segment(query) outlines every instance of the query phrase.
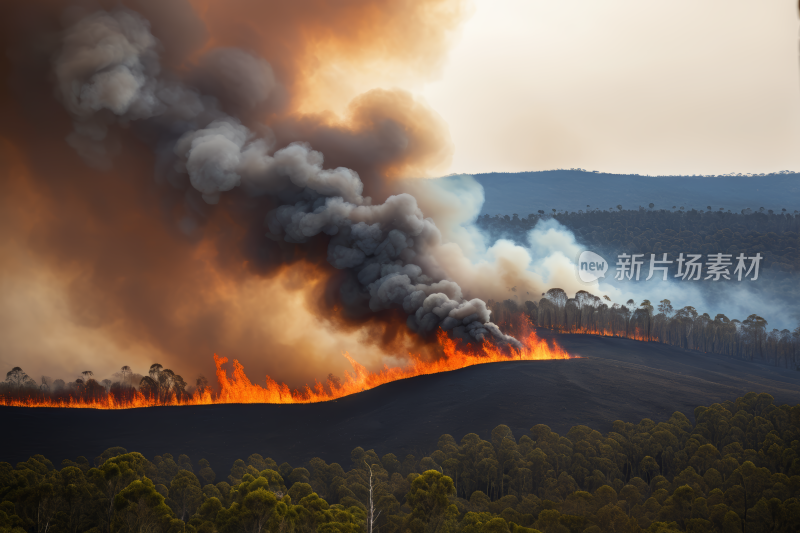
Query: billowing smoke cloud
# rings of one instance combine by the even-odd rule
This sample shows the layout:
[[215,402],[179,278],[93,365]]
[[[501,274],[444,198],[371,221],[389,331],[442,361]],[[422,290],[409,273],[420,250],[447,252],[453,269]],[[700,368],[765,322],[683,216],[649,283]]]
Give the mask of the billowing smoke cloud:
[[[430,75],[440,63],[461,8],[458,1],[413,2],[407,6],[374,4],[367,10],[333,14],[323,5],[318,12],[273,3],[274,15],[261,29],[250,26],[252,16],[237,7],[224,14],[213,1],[201,11],[139,0],[126,9],[70,9],[33,2],[7,9],[2,19],[7,79],[0,102],[6,120],[1,126],[5,224],[0,232],[0,244],[11,258],[24,251],[27,266],[1,262],[7,279],[30,280],[3,289],[2,310],[14,332],[0,359],[8,364],[54,358],[108,366],[157,361],[185,374],[208,373],[212,352],[240,358],[256,376],[264,372],[296,384],[342,370],[344,349],[369,365],[382,365],[381,357],[401,357],[411,351],[435,355],[430,333],[440,327],[455,337],[516,345],[493,325],[480,291],[470,290],[451,275],[442,250],[449,242],[415,194],[393,189],[396,177],[422,175],[447,162],[453,150],[446,126],[433,110],[404,90],[372,89],[354,97],[338,114],[327,112],[310,96],[317,66],[313,54],[341,54],[340,66],[383,57],[398,70]],[[408,33],[408,46],[385,47],[388,35],[395,40]],[[25,300],[31,294],[29,311],[18,313],[12,302]],[[54,332],[39,343],[36,329]],[[269,2],[251,6],[259,15]],[[29,317],[41,313],[39,326]],[[376,16],[385,27],[375,30]]]
[[474,225],[484,200],[484,191],[480,184],[469,176],[461,175],[431,180],[403,180],[392,185],[396,191],[408,191],[420,200],[425,212],[429,212],[443,235],[443,244],[432,249],[431,254],[448,275],[468,292],[467,296],[478,294],[485,298],[499,301],[511,298],[523,302],[527,300],[537,301],[545,290],[558,286],[571,293],[587,289],[575,275],[573,260],[580,252],[571,233],[544,224],[537,226],[531,234],[529,243],[515,243],[509,240],[492,241]]
[[[363,293],[372,312],[401,308],[408,314],[408,327],[425,335],[441,328],[460,338],[478,341],[488,340],[520,347],[519,342],[504,334],[492,322],[485,302],[476,298],[466,301],[461,290],[429,257],[431,249],[441,245],[441,235],[432,220],[424,217],[414,197],[408,194],[391,195],[384,203],[373,205],[357,173],[344,167],[325,170],[323,154],[297,142],[270,154],[270,145],[233,116],[223,115],[213,101],[207,104],[197,92],[179,83],[161,79],[155,39],[150,33],[148,21],[133,11],[118,10],[91,13],[66,30],[61,51],[54,66],[63,103],[77,122],[72,144],[85,156],[84,145],[103,141],[102,128],[110,115],[120,122],[152,119],[171,134],[186,129],[174,144],[175,170],[189,175],[191,184],[208,204],[218,204],[221,194],[240,186],[252,196],[271,195],[281,204],[266,215],[270,239],[302,244],[321,234],[329,235],[328,261],[334,268],[352,270],[359,285],[343,287],[345,301],[358,299]],[[237,50],[214,50],[201,63],[234,105],[247,111],[267,96],[274,83],[270,66]]]

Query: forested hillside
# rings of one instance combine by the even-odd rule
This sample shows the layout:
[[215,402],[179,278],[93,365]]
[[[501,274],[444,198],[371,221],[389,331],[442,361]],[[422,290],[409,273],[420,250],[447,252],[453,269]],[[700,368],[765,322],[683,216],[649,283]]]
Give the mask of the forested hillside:
[[585,426],[574,426],[565,436],[535,424],[526,435],[514,435],[507,426],[497,425],[488,441],[473,433],[462,436],[442,435],[426,457],[381,455],[374,450],[352,449],[350,465],[330,464],[317,458],[296,466],[254,453],[228,467],[165,454],[151,458],[114,447],[90,461],[83,457],[63,461],[59,468],[39,454],[15,466],[0,462],[0,531],[184,532],[291,531],[359,532],[366,531],[399,532],[595,533],[600,532],[735,532],[798,531],[800,522],[800,406],[775,405],[770,395],[751,393],[739,399],[695,409],[693,422],[679,412],[664,421],[616,422],[606,436]]
[[[707,209],[709,203],[716,212],[721,208],[737,212],[747,208],[758,210],[760,206],[780,212],[784,207],[791,212],[800,207],[800,174],[788,171],[757,175],[685,176],[655,176],[631,174],[625,175],[592,171],[576,168],[532,172],[476,174],[472,176],[484,189],[485,200],[481,213],[508,215],[517,212],[521,216],[542,209],[549,213],[551,209],[577,211],[590,204],[592,208],[613,209],[618,205],[631,210],[654,203],[658,209]],[[463,178],[456,175],[439,179],[456,181]]]
[[615,304],[582,290],[570,298],[560,287],[548,291],[538,302],[528,301],[521,305],[510,299],[502,302],[489,301],[494,320],[509,332],[518,329],[520,320],[531,323],[535,326],[568,333],[580,333],[619,337],[665,344],[793,368],[800,368],[800,325],[792,331],[787,329],[767,331],[767,321],[754,313],[743,320],[729,318],[721,313],[712,318],[706,313],[700,314],[691,305],[675,311],[667,299],[654,304],[647,300],[637,304],[630,299],[626,305]]
[[[522,244],[526,243],[528,233],[540,220],[553,219],[566,226],[587,249],[608,254],[609,263],[616,262],[616,254],[645,254],[643,277],[648,273],[650,254],[656,254],[657,260],[667,253],[669,276],[675,276],[679,267],[677,260],[680,254],[703,254],[703,261],[710,254],[721,253],[753,257],[760,253],[759,281],[768,284],[767,294],[781,301],[790,300],[798,293],[797,277],[800,273],[800,215],[768,211],[745,214],[714,211],[682,211],[642,209],[636,210],[570,212],[546,214],[542,211],[522,218],[518,216],[482,216],[477,223],[493,240],[506,237]],[[665,343],[686,348],[762,361],[794,368],[800,363],[800,328],[768,330],[768,321],[756,314],[740,318],[718,313],[713,317],[692,306],[674,310],[669,299],[617,304],[582,291],[570,297],[561,289],[553,288],[537,301],[518,301],[491,302],[494,320],[506,328],[513,327],[517,316],[522,314],[536,326],[565,332],[598,334]],[[741,283],[733,273],[733,265],[729,270],[731,280],[707,281],[703,280],[691,283]],[[615,267],[612,263],[607,276],[613,276]]]
[[[672,211],[664,209],[641,209],[633,210],[588,210],[584,212],[525,213],[501,216],[488,214],[478,218],[477,224],[489,234],[492,240],[502,237],[526,244],[527,234],[540,220],[552,218],[570,229],[582,244],[613,253],[646,254],[648,261],[651,254],[668,254],[668,260],[674,261],[680,253],[710,254],[715,253],[754,256],[759,252],[763,258],[759,267],[764,271],[799,273],[800,269],[800,215],[788,212],[758,211],[748,214],[713,211]],[[677,265],[673,263],[671,273],[676,274]]]

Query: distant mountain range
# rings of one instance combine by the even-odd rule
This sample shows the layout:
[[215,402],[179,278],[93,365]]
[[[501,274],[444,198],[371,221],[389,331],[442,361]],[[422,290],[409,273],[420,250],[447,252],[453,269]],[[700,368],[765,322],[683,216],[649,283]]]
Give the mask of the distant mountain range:
[[748,208],[756,212],[760,207],[778,212],[785,208],[790,213],[800,209],[800,174],[787,172],[764,175],[686,176],[650,176],[609,174],[575,169],[512,173],[489,173],[472,175],[484,188],[486,197],[481,214],[502,215],[517,213],[522,218],[541,209],[550,213],[552,209],[574,211],[599,208],[605,210],[621,205],[625,209],[637,209],[654,203],[656,209],[670,209],[677,208],[706,210],[710,205],[715,212],[721,208],[735,212]]

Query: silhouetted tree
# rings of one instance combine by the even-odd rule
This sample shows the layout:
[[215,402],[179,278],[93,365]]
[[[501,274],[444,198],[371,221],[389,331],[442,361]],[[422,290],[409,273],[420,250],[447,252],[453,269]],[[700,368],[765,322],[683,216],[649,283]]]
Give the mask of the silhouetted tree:
[[6,375],[6,381],[14,390],[18,390],[24,387],[35,386],[35,381],[31,378],[19,367],[13,367]]
[[209,387],[207,379],[201,374],[196,380],[196,389],[199,394],[204,394]]

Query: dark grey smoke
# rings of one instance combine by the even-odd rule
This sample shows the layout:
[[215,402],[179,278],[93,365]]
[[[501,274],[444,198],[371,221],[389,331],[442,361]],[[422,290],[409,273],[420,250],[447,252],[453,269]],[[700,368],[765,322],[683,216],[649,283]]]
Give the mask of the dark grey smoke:
[[159,41],[149,32],[149,23],[137,13],[126,9],[112,12],[98,11],[82,17],[64,32],[61,52],[55,57],[54,70],[57,86],[57,94],[65,108],[73,117],[74,131],[66,140],[90,164],[101,167],[109,167],[113,151],[107,148],[106,140],[110,125],[157,118],[161,121],[185,128],[191,124],[223,117],[215,99],[207,97],[177,81],[162,77],[158,51]]
[[[440,327],[455,337],[470,340],[490,340],[501,345],[521,346],[517,340],[502,333],[491,321],[487,306],[481,299],[465,299],[459,286],[447,278],[429,252],[442,241],[441,233],[431,219],[425,217],[411,194],[395,194],[382,203],[373,205],[358,174],[349,168],[324,169],[322,154],[304,143],[293,143],[275,151],[269,129],[261,126],[258,134],[241,122],[249,111],[267,99],[277,84],[269,63],[238,49],[216,49],[206,54],[190,77],[192,86],[168,71],[163,73],[159,62],[159,41],[150,33],[148,21],[131,10],[97,11],[81,18],[64,32],[62,49],[55,59],[54,68],[59,98],[73,118],[74,131],[67,140],[91,165],[108,166],[114,153],[107,138],[110,124],[140,123],[159,130],[157,146],[162,158],[166,154],[175,172],[187,175],[191,184],[208,204],[217,204],[222,194],[239,186],[252,197],[266,197],[279,206],[267,214],[265,238],[301,244],[321,234],[329,236],[328,261],[334,268],[351,270],[359,283],[343,287],[344,301],[366,299],[372,312],[396,308],[406,311],[408,327],[424,336]],[[201,94],[198,86],[214,94]]]
[[205,94],[211,94],[221,101],[223,108],[235,115],[239,115],[251,112],[258,106],[270,98],[275,91],[277,83],[272,68],[268,62],[236,48],[216,48],[211,50],[202,57],[192,76],[192,82]]

